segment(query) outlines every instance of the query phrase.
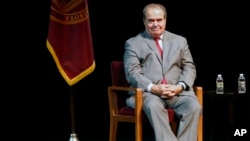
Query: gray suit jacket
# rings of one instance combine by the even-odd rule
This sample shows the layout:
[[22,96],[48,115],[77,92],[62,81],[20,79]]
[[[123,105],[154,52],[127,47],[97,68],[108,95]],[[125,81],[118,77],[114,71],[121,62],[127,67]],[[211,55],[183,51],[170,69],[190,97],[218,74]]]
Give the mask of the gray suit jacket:
[[179,95],[194,95],[193,88],[194,81],[196,77],[196,69],[186,38],[167,31],[163,32],[163,58],[161,58],[154,41],[153,38],[145,31],[129,39],[125,43],[124,62],[124,66],[126,78],[132,87],[137,87],[141,88],[146,92],[147,87],[151,82],[155,84],[160,84],[164,76],[169,84],[176,84],[180,81],[186,82],[184,83],[189,87]]

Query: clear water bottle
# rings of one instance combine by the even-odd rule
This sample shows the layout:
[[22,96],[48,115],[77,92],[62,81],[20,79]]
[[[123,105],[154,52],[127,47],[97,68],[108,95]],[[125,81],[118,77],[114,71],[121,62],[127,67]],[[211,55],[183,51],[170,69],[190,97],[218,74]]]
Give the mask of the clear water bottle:
[[224,94],[224,84],[223,79],[221,74],[218,74],[216,80],[216,94]]
[[244,76],[245,75],[241,73],[239,76],[238,81],[238,92],[239,94],[246,93],[246,81]]

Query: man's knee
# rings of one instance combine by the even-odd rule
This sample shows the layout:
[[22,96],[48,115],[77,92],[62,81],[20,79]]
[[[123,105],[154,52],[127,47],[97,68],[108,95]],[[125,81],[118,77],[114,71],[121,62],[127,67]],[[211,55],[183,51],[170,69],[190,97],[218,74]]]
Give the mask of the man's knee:
[[135,108],[135,99],[134,95],[129,97],[126,99],[126,102],[127,106],[134,108]]

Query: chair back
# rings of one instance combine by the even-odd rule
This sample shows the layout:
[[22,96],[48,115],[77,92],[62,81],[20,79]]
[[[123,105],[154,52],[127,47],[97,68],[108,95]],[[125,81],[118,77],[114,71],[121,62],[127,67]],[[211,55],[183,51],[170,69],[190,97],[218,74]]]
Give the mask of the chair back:
[[129,85],[126,79],[124,70],[124,66],[123,61],[112,61],[111,64],[111,72],[112,82],[112,86],[123,86],[128,87]]
[[[124,69],[123,61],[112,61],[111,64],[111,74],[112,82],[112,86],[127,87],[129,87],[129,85],[126,79]],[[121,95],[117,95],[116,97],[118,109],[120,109],[126,107],[126,102],[125,102],[127,97],[130,95],[126,94],[119,94]],[[119,91],[119,93],[128,93],[125,91]]]

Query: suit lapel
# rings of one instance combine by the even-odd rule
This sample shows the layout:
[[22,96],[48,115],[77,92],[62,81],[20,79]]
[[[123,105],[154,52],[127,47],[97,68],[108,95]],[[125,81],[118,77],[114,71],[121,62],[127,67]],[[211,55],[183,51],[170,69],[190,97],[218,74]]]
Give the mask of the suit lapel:
[[160,62],[161,64],[162,62],[162,60],[159,52],[155,43],[155,42],[151,36],[150,36],[145,32],[144,31],[143,36],[146,38],[143,38],[144,40],[147,44],[150,50],[154,50],[153,51],[156,55],[158,59]]
[[163,45],[163,61],[162,59],[163,63],[163,68],[167,67],[169,63],[166,63],[172,58],[167,57],[169,56],[170,46],[171,43],[169,41],[169,34],[166,33],[168,32],[164,32],[163,37],[163,41],[162,39]]

